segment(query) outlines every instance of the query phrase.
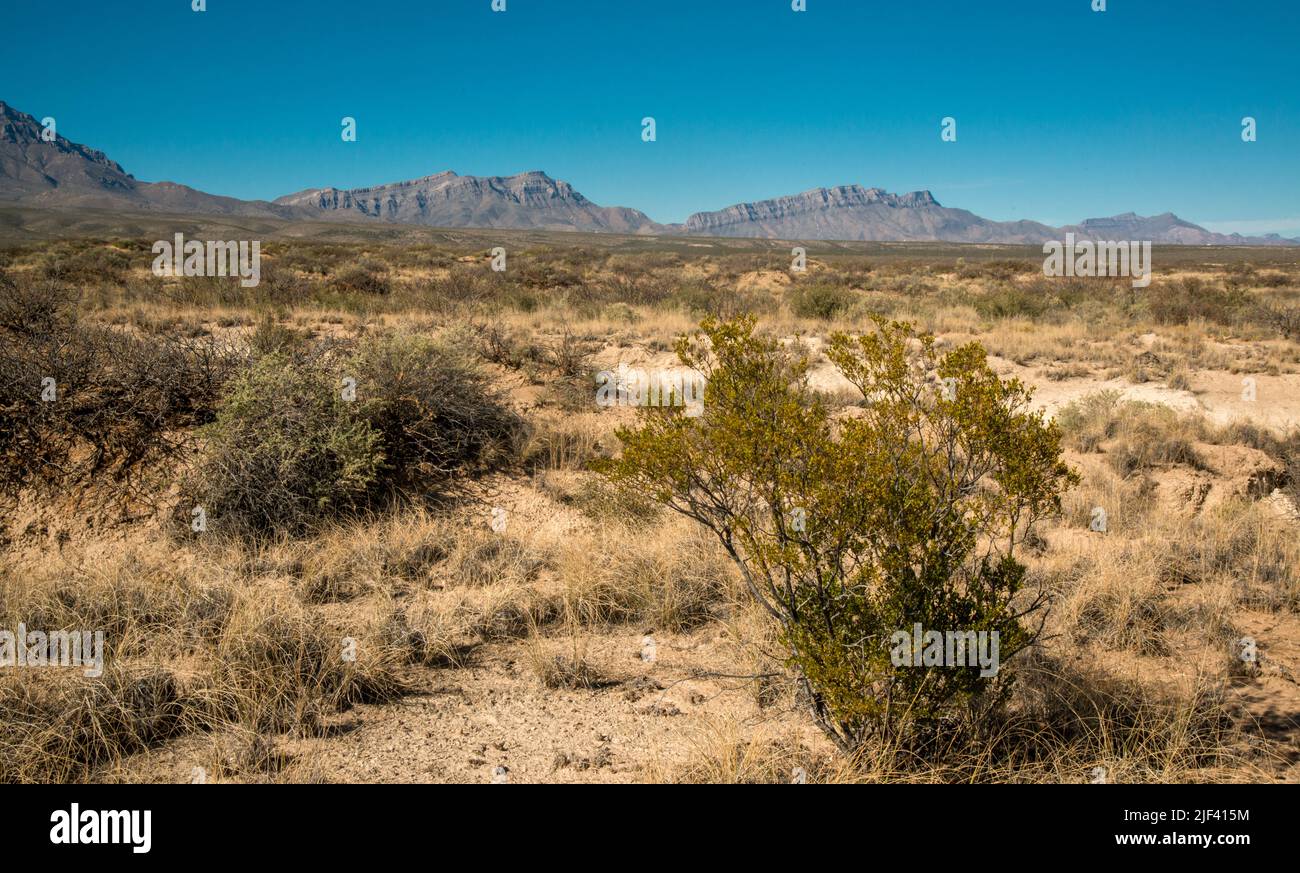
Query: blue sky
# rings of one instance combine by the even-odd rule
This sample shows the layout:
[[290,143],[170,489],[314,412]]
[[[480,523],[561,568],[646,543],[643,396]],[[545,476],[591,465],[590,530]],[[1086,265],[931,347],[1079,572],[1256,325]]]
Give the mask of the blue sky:
[[[0,98],[38,117],[55,116],[61,134],[102,149],[140,179],[179,181],[213,193],[267,199],[307,187],[373,185],[442,171],[493,176],[541,168],[601,204],[638,207],[658,221],[680,221],[693,212],[835,184],[859,183],[898,192],[929,188],[940,202],[996,219],[1030,218],[1056,224],[1123,212],[1171,212],[1217,230],[1300,235],[1300,1],[1283,0],[1107,0],[1107,12],[1092,12],[1090,0],[809,0],[806,13],[791,12],[789,0],[507,0],[507,12],[493,13],[487,0],[208,0],[208,12],[192,13],[189,0],[5,0]],[[358,119],[357,143],[340,141],[341,117]],[[1241,118],[1258,120],[1258,142],[1241,142]],[[657,142],[641,142],[641,117],[656,117]],[[957,142],[940,141],[940,119],[957,119]]]

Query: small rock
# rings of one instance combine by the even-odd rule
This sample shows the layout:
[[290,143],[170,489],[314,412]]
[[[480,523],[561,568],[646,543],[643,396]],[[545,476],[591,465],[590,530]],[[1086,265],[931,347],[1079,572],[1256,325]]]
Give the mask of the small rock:
[[682,714],[680,709],[672,703],[660,703],[642,709],[641,713],[647,715],[670,716],[677,716]]

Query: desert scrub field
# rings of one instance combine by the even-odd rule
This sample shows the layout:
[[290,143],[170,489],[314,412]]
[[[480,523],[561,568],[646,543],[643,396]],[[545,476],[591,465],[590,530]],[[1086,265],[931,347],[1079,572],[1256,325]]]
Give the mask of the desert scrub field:
[[[258,288],[223,279],[156,279],[144,240],[71,241],[0,251],[0,544],[0,627],[104,631],[105,670],[0,670],[0,780],[417,781],[1295,781],[1300,724],[1300,514],[1300,260],[1287,250],[1170,250],[1147,289],[1107,280],[1045,280],[1032,250],[918,245],[810,248],[807,273],[790,273],[789,250],[763,243],[567,245],[521,237],[502,274],[488,268],[488,243],[468,233],[463,243],[268,241]],[[855,643],[916,616],[1003,628],[1005,665],[991,682],[960,670],[937,689],[915,672],[856,657]],[[628,368],[714,367],[700,418],[596,404],[595,373]],[[980,475],[935,479],[923,502],[900,485],[973,456]],[[906,430],[954,436],[951,453],[920,450]],[[857,591],[865,571],[878,600],[830,596],[818,581]],[[793,507],[805,510],[805,531],[777,525]]]

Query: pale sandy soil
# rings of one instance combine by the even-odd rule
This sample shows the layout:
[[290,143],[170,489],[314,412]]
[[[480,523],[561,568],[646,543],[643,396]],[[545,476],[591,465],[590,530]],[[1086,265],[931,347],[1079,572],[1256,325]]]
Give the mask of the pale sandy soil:
[[[421,669],[412,672],[420,691],[392,705],[362,705],[329,720],[333,735],[318,739],[292,739],[280,745],[292,759],[280,778],[357,782],[490,783],[501,779],[496,768],[507,767],[509,782],[638,782],[667,771],[718,741],[719,733],[737,722],[806,746],[809,758],[830,756],[829,745],[795,714],[758,706],[750,682],[696,676],[726,671],[733,663],[716,627],[687,634],[657,634],[656,661],[642,661],[642,632],[633,628],[589,636],[587,658],[608,684],[589,690],[546,689],[524,664],[519,644],[488,645],[477,651],[470,666],[462,669]],[[219,737],[188,737],[156,752],[140,756],[130,766],[140,779],[190,782],[195,765],[215,773]]]
[[[394,704],[361,706],[330,718],[328,737],[279,739],[279,747],[289,758],[278,779],[374,782],[630,782],[664,778],[733,734],[779,738],[812,761],[828,759],[831,747],[787,701],[760,707],[755,682],[741,678],[752,669],[723,623],[715,622],[687,633],[669,633],[652,627],[624,626],[582,632],[585,656],[600,678],[597,688],[570,690],[545,688],[529,665],[528,641],[487,643],[475,648],[464,667],[410,668],[416,693]],[[1036,374],[1042,369],[994,357],[994,369],[1034,386],[1036,402],[1050,413],[1099,389],[1204,415],[1216,424],[1245,419],[1280,430],[1300,422],[1300,374],[1256,375],[1256,401],[1242,400],[1242,376],[1224,372],[1193,371],[1188,391],[1157,382],[1135,384],[1124,379],[1073,378],[1053,381]],[[1271,736],[1295,751],[1291,762],[1276,777],[1300,781],[1300,626],[1295,614],[1243,611],[1239,627],[1258,638],[1267,656],[1259,677],[1239,682],[1235,694]],[[125,761],[123,778],[190,782],[200,766],[209,781],[237,781],[248,777],[221,773],[221,736],[191,735]],[[502,484],[492,498],[536,540],[554,542],[584,528],[577,514],[539,493],[526,479]],[[1249,467],[1251,457],[1220,457],[1220,470],[1172,475],[1160,485],[1168,492],[1195,488],[1197,476],[1206,481],[1205,493],[1237,489],[1233,466]],[[675,354],[609,345],[593,357],[597,367],[677,367]],[[823,356],[812,372],[813,387],[830,393],[848,387]],[[784,274],[747,276],[755,288],[778,284]],[[657,643],[654,661],[642,659],[643,639],[651,635]],[[531,400],[537,391],[519,385],[516,399]],[[119,533],[103,536],[101,547],[112,548]],[[559,652],[571,641],[557,636],[550,640]],[[1278,514],[1295,513],[1294,505],[1278,503]],[[1150,672],[1150,663],[1134,664],[1134,672]],[[825,346],[815,339],[808,341],[816,352]]]
[[[1196,371],[1190,374],[1190,390],[1172,388],[1163,382],[1134,383],[1124,378],[1102,379],[1092,376],[1052,380],[1041,375],[1042,365],[1023,366],[1005,358],[989,355],[989,363],[1002,377],[1015,377],[1034,389],[1034,403],[1050,415],[1074,401],[1100,391],[1116,391],[1122,399],[1163,404],[1180,412],[1199,414],[1217,426],[1244,420],[1280,431],[1300,425],[1300,373],[1240,375],[1216,371]],[[812,369],[810,381],[813,388],[830,393],[853,390],[851,386],[823,355]],[[816,339],[805,340],[817,352],[824,350],[824,343]],[[1244,397],[1249,384],[1243,380],[1253,380],[1254,400]],[[669,355],[656,357],[655,365],[663,366]]]

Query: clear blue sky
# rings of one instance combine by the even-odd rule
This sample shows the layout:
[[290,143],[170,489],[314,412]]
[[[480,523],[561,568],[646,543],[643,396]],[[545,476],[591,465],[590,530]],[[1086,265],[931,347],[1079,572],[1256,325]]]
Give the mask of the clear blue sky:
[[[1108,0],[1106,13],[1092,12],[1087,0],[807,0],[808,12],[793,13],[788,0],[508,0],[506,13],[492,13],[489,0],[210,0],[207,13],[193,13],[188,0],[4,0],[0,98],[37,117],[54,116],[63,135],[102,149],[142,180],[176,180],[213,193],[267,199],[307,187],[373,185],[447,170],[494,176],[541,168],[601,204],[637,207],[659,221],[682,221],[689,213],[828,185],[858,183],[899,192],[927,188],[943,203],[996,219],[1029,218],[1059,224],[1131,210],[1144,214],[1169,211],[1217,230],[1300,234],[1300,0]],[[1259,141],[1241,142],[1241,117],[1258,118]],[[940,118],[957,118],[957,143],[940,142]],[[340,118],[358,120],[358,142],[340,141]],[[640,120],[657,118],[658,142],[642,143]]]

